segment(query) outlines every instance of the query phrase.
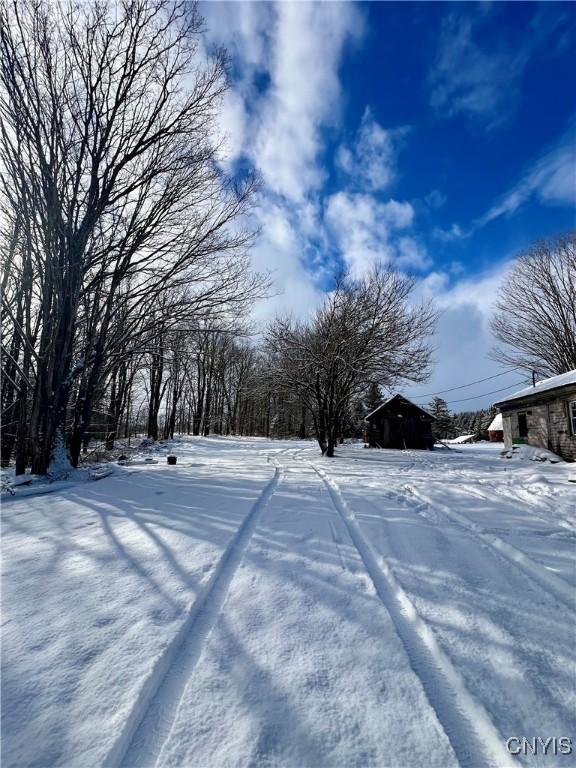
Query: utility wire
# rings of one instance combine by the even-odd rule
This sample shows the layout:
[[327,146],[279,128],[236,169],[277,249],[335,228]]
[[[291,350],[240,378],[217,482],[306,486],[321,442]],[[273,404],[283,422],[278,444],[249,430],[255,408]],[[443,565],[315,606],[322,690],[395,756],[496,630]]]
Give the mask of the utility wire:
[[[446,402],[447,405],[455,403],[464,402],[477,399],[488,395],[498,393],[526,383],[525,381],[520,381],[515,383],[499,389],[489,392],[481,393],[472,397]],[[428,404],[418,404],[422,407]]]
[[500,373],[478,380],[462,385],[452,388],[431,393],[419,395],[416,395],[415,398],[431,397],[436,395],[450,392],[469,387],[475,384],[484,382],[507,374],[508,373],[521,368],[520,366],[515,366],[517,367],[510,368]]

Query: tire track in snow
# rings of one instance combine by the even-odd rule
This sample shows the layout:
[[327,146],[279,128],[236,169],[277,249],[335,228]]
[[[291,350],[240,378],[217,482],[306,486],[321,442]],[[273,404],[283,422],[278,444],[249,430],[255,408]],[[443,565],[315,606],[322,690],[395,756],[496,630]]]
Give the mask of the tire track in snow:
[[230,584],[242,560],[260,517],[275,491],[282,477],[283,468],[276,461],[274,475],[262,491],[224,552],[213,574],[194,602],[186,619],[174,639],[160,658],[150,676],[144,685],[120,736],[104,761],[106,768],[124,767],[143,768],[154,766],[158,763],[164,745],[168,740],[177,715],[181,698],[195,666],[201,654],[203,646],[219,616],[227,595]]
[[427,697],[448,737],[461,766],[514,766],[515,761],[505,748],[505,740],[494,725],[483,705],[470,694],[461,676],[440,646],[432,630],[422,618],[383,557],[377,553],[362,532],[353,511],[344,498],[337,483],[322,470],[312,464],[313,468],[326,486],[334,506],[344,523],[373,583],[379,598],[391,617],[414,671],[420,680]]
[[336,547],[341,567],[343,571],[348,571],[343,554],[342,549],[342,540],[338,534],[335,526],[331,520],[329,520],[329,524],[333,541]]
[[[501,568],[501,557],[486,547],[478,547],[474,537],[464,533],[467,544],[465,547],[450,545],[447,526],[438,524],[445,522],[442,515],[434,511],[423,502],[408,501],[406,495],[395,491],[389,491],[389,496],[408,513],[427,521],[437,549],[436,562],[446,563],[451,561],[450,572],[458,574],[472,594],[456,592],[456,600],[460,597],[468,628],[480,637],[484,636],[485,629],[477,622],[477,612],[469,610],[469,605],[478,600],[483,604],[483,598],[476,590],[483,589],[501,594],[502,585],[497,582],[491,584],[482,572],[486,567],[485,557],[492,558],[499,568],[490,567],[491,575],[500,576],[503,580],[515,584],[517,589],[528,578],[521,570],[511,574]],[[525,643],[532,629],[532,623],[523,624],[505,610],[487,611],[488,617],[505,637],[500,636],[499,641],[513,649],[515,662],[521,667],[521,688],[516,689],[521,699],[523,710],[507,695],[513,691],[514,685],[506,686],[506,696],[498,696],[498,705],[505,701],[505,707],[500,706],[500,713],[507,707],[519,713],[524,723],[536,711],[543,715],[538,707],[544,700],[546,708],[552,705],[557,712],[557,702],[551,690],[555,687],[552,681],[554,673],[544,649],[534,649],[531,642]],[[410,534],[396,533],[391,543],[396,557],[405,555],[398,553],[397,542],[400,542],[400,553],[408,551],[414,545]],[[386,512],[383,504],[379,506],[364,498],[363,502],[373,507],[381,515]],[[564,728],[569,732],[572,725],[560,713],[558,722],[568,722]],[[510,725],[504,729],[507,734],[518,730],[518,725]],[[451,532],[460,536],[461,532],[458,527],[450,526]],[[534,673],[535,668],[546,670],[540,675]],[[491,654],[487,659],[489,666],[493,665]],[[549,594],[542,593],[547,604]],[[536,605],[533,610],[540,612]],[[495,688],[502,684],[497,682]]]
[[533,494],[521,489],[516,491],[501,488],[495,485],[488,486],[491,495],[483,493],[482,488],[468,483],[461,486],[466,493],[486,501],[491,501],[496,496],[506,502],[524,507],[528,506],[531,515],[548,525],[553,524],[558,526],[564,531],[568,531],[571,535],[576,535],[576,528],[573,523],[562,517],[556,516],[549,510],[553,509],[553,498],[549,496],[544,496],[542,500],[545,504],[540,504]]
[[486,532],[477,524],[445,505],[432,500],[420,491],[409,485],[404,487],[413,497],[418,499],[431,509],[440,513],[458,526],[466,530],[482,542],[497,552],[534,581],[545,591],[553,596],[573,611],[576,606],[576,596],[574,588],[562,579],[549,571],[542,565],[533,560],[523,552],[494,534]]

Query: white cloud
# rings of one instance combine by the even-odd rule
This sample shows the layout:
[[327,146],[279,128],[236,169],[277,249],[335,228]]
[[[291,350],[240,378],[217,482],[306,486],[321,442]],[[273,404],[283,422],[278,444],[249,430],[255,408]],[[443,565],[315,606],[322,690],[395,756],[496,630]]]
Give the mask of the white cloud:
[[223,143],[219,161],[229,172],[232,168],[234,163],[243,153],[246,136],[246,125],[248,117],[246,112],[244,100],[236,90],[230,90],[225,94],[219,116],[219,125]]
[[[489,323],[498,289],[509,267],[509,263],[504,262],[489,272],[473,277],[468,277],[453,282],[448,272],[432,272],[417,284],[418,296],[432,299],[441,312],[434,343],[436,348],[434,355],[435,365],[431,379],[427,383],[406,388],[405,394],[417,402],[426,403],[431,399],[430,393],[438,393],[454,387],[501,373],[506,370],[489,357],[493,342]],[[488,381],[441,395],[449,404],[451,411],[473,410],[486,407],[499,399],[500,395],[495,390],[510,386],[512,392],[522,378],[522,372],[513,371]]]
[[569,129],[554,146],[547,150],[526,172],[517,184],[511,189],[482,217],[478,220],[477,225],[481,226],[502,215],[511,215],[523,204],[534,198],[546,205],[570,206],[576,204],[576,119],[572,119]]
[[432,231],[432,236],[439,241],[447,243],[465,239],[472,234],[470,231],[464,231],[459,224],[453,223],[447,230],[440,227],[435,227]]
[[391,130],[386,130],[376,122],[370,108],[366,107],[363,117],[354,142],[351,146],[342,144],[339,148],[336,157],[337,164],[351,179],[352,185],[366,191],[382,191],[390,185],[394,177],[396,168],[396,147],[407,133],[408,128],[402,128]]
[[[405,271],[422,271],[431,265],[426,249],[413,234],[414,210],[410,203],[380,197],[394,178],[397,152],[408,129],[386,130],[376,122],[370,108],[366,108],[353,143],[341,146],[336,159],[349,176],[346,189],[322,200],[326,164],[324,140],[326,128],[338,128],[342,94],[338,73],[347,43],[357,40],[362,30],[362,16],[357,7],[347,3],[230,3],[206,5],[207,26],[213,43],[228,47],[232,62],[232,87],[225,99],[221,123],[222,132],[227,138],[225,168],[231,171],[238,160],[249,161],[262,175],[263,187],[255,219],[262,232],[253,251],[254,267],[272,270],[275,296],[257,308],[258,318],[289,309],[302,315],[311,310],[321,297],[320,285],[326,285],[335,266],[334,258],[342,259],[355,277],[361,275],[377,262],[387,262]],[[437,205],[443,201],[434,195]]]
[[255,72],[264,68],[267,54],[267,36],[274,19],[274,7],[269,3],[229,2],[216,3],[215,2],[202,3],[201,12],[206,21],[207,33],[210,42],[218,46],[224,46],[234,60],[234,65],[239,71],[235,73],[236,86],[241,80],[245,86]]
[[268,316],[276,310],[290,309],[305,315],[318,302],[320,293],[314,286],[324,278],[325,264],[318,251],[325,238],[319,194],[324,178],[323,131],[338,124],[341,94],[338,72],[347,43],[358,39],[362,30],[362,15],[356,7],[347,3],[210,3],[203,6],[210,42],[227,47],[231,60],[231,89],[225,98],[221,124],[222,134],[226,136],[226,156],[221,163],[229,171],[240,158],[246,160],[259,171],[264,183],[255,217],[262,232],[253,251],[254,267],[272,270],[276,295],[256,309],[258,317]]
[[451,264],[448,271],[432,271],[418,283],[418,292],[420,296],[432,299],[439,309],[448,311],[463,307],[475,312],[481,317],[487,329],[499,288],[512,262],[503,261],[487,272],[454,280],[454,276],[459,272],[458,265]]
[[269,190],[296,203],[302,202],[310,192],[317,189],[324,180],[324,171],[318,159],[322,149],[322,128],[335,122],[340,104],[339,62],[346,42],[359,34],[361,26],[360,17],[353,7],[346,4],[280,3],[274,6],[275,14],[267,50],[270,84],[252,121],[246,139],[245,150],[259,169]]
[[397,250],[396,265],[403,270],[416,270],[421,271],[426,269],[431,266],[432,262],[424,246],[412,237],[405,236],[398,239],[397,244]]
[[[341,95],[338,73],[347,42],[358,37],[363,22],[359,9],[344,3],[209,3],[203,8],[212,42],[227,47],[232,59],[232,87],[225,101],[221,125],[228,138],[228,168],[240,159],[250,161],[262,174],[264,185],[256,218],[262,233],[253,251],[254,268],[273,270],[275,296],[257,306],[255,318],[263,322],[279,311],[305,316],[318,304],[323,294],[321,287],[333,266],[329,255],[336,247],[354,274],[362,274],[377,261],[386,261],[404,270],[424,270],[430,267],[430,258],[414,233],[415,210],[409,202],[382,199],[381,192],[393,182],[399,135],[380,127],[367,109],[354,142],[342,147],[337,157],[341,167],[354,177],[347,188],[322,201],[320,186],[324,177],[324,131],[338,126]],[[499,370],[486,356],[491,344],[488,328],[489,308],[503,270],[477,278],[458,279],[457,263],[444,272],[432,272],[417,283],[417,294],[432,297],[443,309],[437,336],[437,367],[426,391],[443,389]],[[540,192],[551,200],[563,187],[561,177],[551,175]],[[435,190],[425,200],[430,207],[440,207],[446,198]],[[447,233],[456,240],[463,232],[455,224]],[[489,401],[485,398],[461,407],[475,407]],[[423,392],[422,384],[413,392]]]
[[324,171],[318,160],[322,150],[322,129],[337,122],[341,96],[338,70],[346,44],[359,38],[362,30],[362,16],[353,5],[346,3],[206,3],[201,7],[206,19],[208,39],[211,43],[226,47],[232,62],[232,88],[224,100],[222,131],[228,138],[229,162],[243,155],[259,169],[268,190],[298,204],[324,180]]
[[353,276],[361,276],[377,263],[387,263],[404,268],[421,269],[429,264],[424,248],[411,237],[398,234],[412,225],[414,216],[414,210],[410,203],[393,200],[381,203],[372,195],[340,191],[329,197],[326,203],[325,221],[344,261]]
[[256,321],[265,321],[270,319],[277,313],[292,313],[297,316],[304,316],[320,302],[321,293],[307,273],[302,262],[302,256],[307,244],[298,228],[294,226],[286,207],[276,204],[271,204],[262,210],[259,217],[262,233],[252,251],[252,261],[254,268],[262,271],[271,269],[275,295],[268,300],[260,302],[256,309],[255,316]]
[[508,267],[505,265],[484,275],[461,279],[450,286],[436,292],[435,300],[439,308],[451,310],[457,307],[466,307],[474,309],[482,318],[487,325],[493,312],[493,308],[500,285]]

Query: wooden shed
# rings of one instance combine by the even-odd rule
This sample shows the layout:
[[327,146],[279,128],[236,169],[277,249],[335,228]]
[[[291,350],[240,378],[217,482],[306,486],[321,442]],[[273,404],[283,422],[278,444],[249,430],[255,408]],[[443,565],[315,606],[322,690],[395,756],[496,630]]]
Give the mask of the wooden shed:
[[434,439],[432,432],[432,425],[434,418],[427,412],[401,395],[397,393],[365,417],[366,429],[365,439],[370,447],[404,449],[433,449]]

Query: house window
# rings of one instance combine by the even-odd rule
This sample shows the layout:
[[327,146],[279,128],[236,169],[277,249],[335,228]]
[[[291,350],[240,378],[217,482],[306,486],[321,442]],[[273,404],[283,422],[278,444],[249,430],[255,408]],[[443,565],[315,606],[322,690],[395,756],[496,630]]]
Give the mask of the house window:
[[526,438],[528,435],[527,414],[523,413],[518,413],[518,422],[519,438]]
[[576,435],[576,400],[569,402],[569,415],[571,430],[572,435]]

